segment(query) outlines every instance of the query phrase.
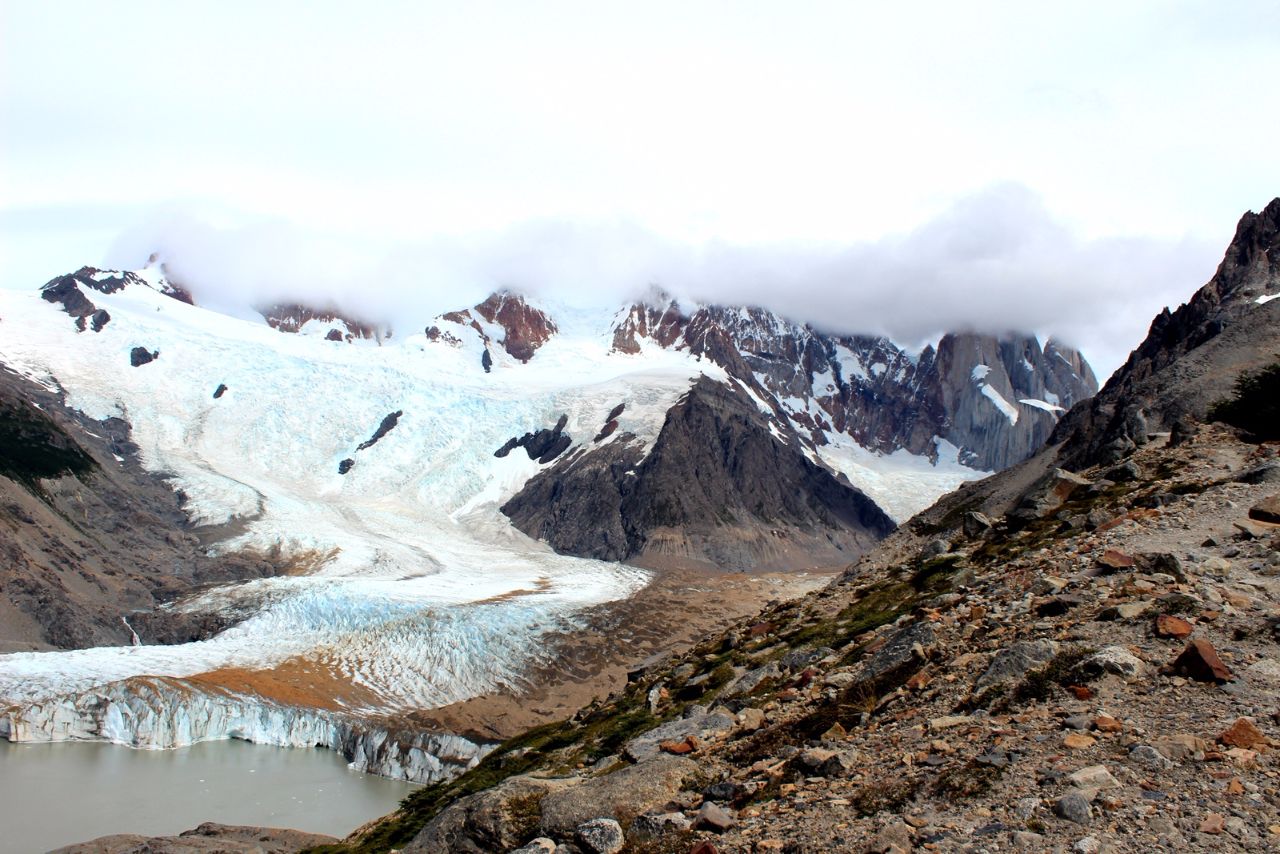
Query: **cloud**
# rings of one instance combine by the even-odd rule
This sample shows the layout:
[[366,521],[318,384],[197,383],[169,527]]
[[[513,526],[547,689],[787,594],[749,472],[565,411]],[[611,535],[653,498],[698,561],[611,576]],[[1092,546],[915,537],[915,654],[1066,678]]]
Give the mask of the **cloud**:
[[1103,377],[1110,373],[1142,338],[1152,317],[1164,306],[1182,303],[1210,276],[1222,250],[1203,241],[1144,237],[1082,240],[1047,211],[1039,197],[1019,184],[1001,184],[965,198],[913,230],[873,241],[842,245],[678,243],[626,222],[533,221],[495,234],[401,242],[305,229],[276,219],[222,226],[180,210],[161,210],[120,237],[108,260],[116,266],[137,267],[153,251],[159,251],[171,270],[206,306],[244,316],[254,306],[281,301],[328,302],[365,319],[390,321],[399,328],[419,328],[438,313],[473,304],[497,288],[508,288],[554,303],[612,308],[659,286],[687,303],[757,304],[829,332],[885,334],[912,346],[946,331],[1027,332],[1055,336],[1082,349]]

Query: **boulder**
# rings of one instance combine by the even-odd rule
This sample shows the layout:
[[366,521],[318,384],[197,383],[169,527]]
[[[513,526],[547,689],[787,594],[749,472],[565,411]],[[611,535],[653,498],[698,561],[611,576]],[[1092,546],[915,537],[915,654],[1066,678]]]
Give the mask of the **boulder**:
[[1058,652],[1058,643],[1048,639],[1038,639],[1029,641],[1019,641],[997,653],[988,669],[980,676],[975,685],[975,691],[981,692],[989,688],[1021,677],[1031,670],[1045,666]]
[[556,854],[557,845],[554,840],[546,837],[540,837],[530,841],[529,843],[517,849],[512,850],[509,854]]
[[1177,615],[1161,614],[1155,619],[1155,633],[1157,637],[1179,639],[1184,639],[1190,636],[1194,630],[1192,624]]
[[1131,569],[1135,566],[1135,558],[1125,553],[1115,549],[1106,549],[1097,560],[1099,567],[1106,571],[1114,572]]
[[735,716],[723,708],[707,714],[705,707],[693,706],[685,717],[665,723],[627,742],[623,751],[624,756],[631,761],[641,763],[648,761],[662,752],[664,743],[673,744],[688,741],[691,737],[700,741],[705,741],[733,729],[736,724]]
[[624,846],[625,840],[621,826],[614,818],[597,818],[579,825],[574,832],[579,845],[589,854],[618,854]]
[[697,830],[706,830],[716,833],[724,833],[737,825],[737,819],[727,810],[712,802],[704,802],[696,814],[693,827]]
[[460,854],[488,854],[495,851],[510,851],[527,839],[536,826],[530,826],[531,819],[525,806],[529,801],[544,800],[552,793],[573,785],[570,781],[556,781],[525,777],[513,777],[494,787],[456,801],[431,820],[403,850],[407,854],[434,854],[443,850]]
[[1060,508],[1076,490],[1091,484],[1089,480],[1059,468],[1042,478],[1023,494],[1014,513],[1010,514],[1015,521],[1027,522],[1047,517]]
[[1155,739],[1152,743],[1152,747],[1165,759],[1174,762],[1203,758],[1204,754],[1209,750],[1210,746],[1208,742],[1196,736],[1188,734],[1173,734]]
[[1098,651],[1086,659],[1081,666],[1085,672],[1093,675],[1114,674],[1128,681],[1140,679],[1147,675],[1148,666],[1126,648],[1119,646],[1110,646]]
[[1224,683],[1232,680],[1233,676],[1230,670],[1220,659],[1211,643],[1203,638],[1197,638],[1190,641],[1185,649],[1172,664],[1173,671],[1199,681]]
[[1265,523],[1280,524],[1280,493],[1268,497],[1253,505],[1248,512],[1249,518]]
[[1086,826],[1092,822],[1093,814],[1089,800],[1080,789],[1072,789],[1059,798],[1055,803],[1055,814],[1069,821]]
[[1250,719],[1240,717],[1228,729],[1218,736],[1219,742],[1230,747],[1237,747],[1251,750],[1271,746],[1271,741]]
[[969,511],[964,514],[962,524],[964,535],[971,539],[976,539],[985,535],[993,526],[991,519],[983,513],[975,511]]
[[639,838],[655,838],[663,836],[669,833],[678,833],[687,831],[692,828],[692,821],[681,812],[668,812],[666,813],[647,813],[637,816],[631,825],[630,832],[631,836]]
[[1104,765],[1094,765],[1079,769],[1068,776],[1068,781],[1074,786],[1080,789],[1109,789],[1120,788],[1121,784],[1109,771]]
[[541,806],[541,830],[549,835],[564,836],[572,834],[580,824],[603,817],[625,820],[667,803],[680,791],[684,780],[696,772],[698,765],[687,758],[656,754],[655,746],[655,757],[642,765],[630,766],[600,777],[586,779],[581,784],[550,793],[543,800]]
[[900,629],[890,637],[886,643],[870,656],[859,671],[858,680],[861,684],[872,684],[877,690],[890,687],[889,683],[902,681],[926,662],[929,651],[937,644],[936,634],[931,624],[924,621],[918,621]]

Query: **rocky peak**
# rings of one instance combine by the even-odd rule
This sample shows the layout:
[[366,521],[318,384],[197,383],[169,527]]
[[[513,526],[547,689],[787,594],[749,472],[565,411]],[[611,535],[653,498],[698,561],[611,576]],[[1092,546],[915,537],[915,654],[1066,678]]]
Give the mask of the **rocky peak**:
[[[471,327],[479,334],[487,352],[489,343],[495,340],[510,355],[524,364],[535,356],[535,352],[559,330],[546,312],[529,304],[523,296],[506,291],[499,291],[492,294],[485,300],[472,308],[441,315],[440,320]],[[442,338],[450,343],[459,342],[457,336],[441,331],[438,326],[430,326],[425,332],[433,341]]]
[[[109,295],[131,286],[150,287],[167,296],[189,304],[194,304],[190,294],[184,288],[174,285],[163,276],[145,276],[132,271],[105,270],[90,266],[85,266],[74,272],[56,277],[42,287],[42,298],[49,302],[61,304],[65,312],[75,319],[77,329],[84,332],[88,327],[97,333],[110,322],[110,313],[97,307],[85,293],[85,289]],[[153,269],[150,265],[143,273]],[[163,264],[159,270],[163,275]]]
[[294,333],[305,332],[304,328],[313,323],[316,330],[323,331],[327,340],[352,342],[357,339],[381,341],[392,336],[390,326],[357,320],[334,307],[317,308],[301,303],[279,303],[257,309],[271,327],[281,332]]
[[1071,412],[1058,426],[1051,441],[1066,442],[1064,453],[1068,465],[1079,466],[1121,458],[1148,440],[1149,434],[1168,431],[1182,418],[1203,419],[1213,403],[1228,396],[1237,376],[1275,362],[1280,350],[1280,301],[1270,297],[1280,295],[1280,200],[1276,198],[1260,213],[1247,212],[1240,220],[1233,239],[1213,277],[1176,311],[1164,310],[1153,320],[1147,336],[1089,405]]
[[502,328],[504,335],[500,343],[509,355],[523,362],[529,361],[537,349],[547,342],[558,329],[545,312],[529,305],[522,296],[503,291],[495,293],[474,308],[476,313],[485,320]]
[[1096,378],[1080,353],[1051,340],[1042,348],[1036,337],[1012,333],[1006,336],[950,334],[916,354],[881,336],[832,336],[759,307],[701,306],[689,313],[660,293],[654,303],[638,302],[622,313],[613,328],[613,350],[638,354],[643,340],[661,347],[684,350],[716,363],[774,407],[775,411],[816,445],[828,444],[834,433],[844,433],[864,447],[887,453],[902,449],[936,458],[939,439],[958,447],[961,462],[979,469],[1000,469],[1026,458],[1049,436],[1060,413],[1097,390]]

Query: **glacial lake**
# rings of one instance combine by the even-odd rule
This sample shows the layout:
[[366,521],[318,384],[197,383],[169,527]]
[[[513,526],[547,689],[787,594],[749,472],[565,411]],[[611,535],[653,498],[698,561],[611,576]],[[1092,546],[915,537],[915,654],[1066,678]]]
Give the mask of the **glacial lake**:
[[369,820],[393,811],[399,800],[418,786],[351,771],[338,753],[322,749],[293,749],[256,745],[234,740],[201,743],[188,748],[154,751],[97,743],[12,744],[0,739],[0,853],[30,854],[110,834],[173,835],[206,822],[292,828],[342,837]]

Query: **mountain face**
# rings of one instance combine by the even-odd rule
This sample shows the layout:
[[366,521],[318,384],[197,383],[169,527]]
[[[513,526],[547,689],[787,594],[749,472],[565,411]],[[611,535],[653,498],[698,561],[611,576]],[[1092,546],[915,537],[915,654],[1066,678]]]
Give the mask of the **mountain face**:
[[777,424],[737,387],[702,377],[669,412],[647,456],[635,443],[615,442],[598,452],[580,452],[536,475],[501,509],[519,529],[563,552],[611,560],[664,557],[691,558],[724,567],[794,565],[799,554],[816,563],[836,563],[869,547],[892,531],[894,523],[871,499],[804,455],[801,442],[776,439]]
[[1170,431],[1181,418],[1203,419],[1210,405],[1228,395],[1234,378],[1247,371],[1254,371],[1280,359],[1280,343],[1274,333],[1280,323],[1280,264],[1280,202],[1277,198],[1260,213],[1247,212],[1239,222],[1233,239],[1213,278],[1175,311],[1165,310],[1153,320],[1149,334],[1091,403],[1074,411],[1057,426],[1052,443],[1067,442],[1063,461],[1074,466],[1118,459],[1147,442],[1150,433]]
[[949,334],[915,354],[880,336],[833,336],[790,322],[762,309],[707,306],[685,315],[673,301],[660,309],[642,303],[631,306],[613,329],[614,351],[639,354],[644,343],[684,350],[721,366],[727,373],[770,402],[778,418],[790,422],[816,445],[827,444],[829,433],[844,433],[862,446],[888,454],[900,449],[937,459],[939,439],[957,447],[961,464],[988,471],[1001,469],[1027,458],[1050,435],[1059,414],[1097,391],[1097,381],[1081,355],[1051,339],[1042,347],[1034,336]]
[[188,525],[179,497],[159,476],[145,472],[136,461],[120,462],[137,455],[126,423],[119,419],[94,421],[67,408],[56,392],[0,367],[0,562],[0,652],[28,649],[126,645],[134,639],[147,643],[171,643],[202,639],[226,627],[234,617],[163,610],[161,606],[205,586],[275,575],[284,568],[263,556],[237,554],[214,557],[207,554],[197,533]]

